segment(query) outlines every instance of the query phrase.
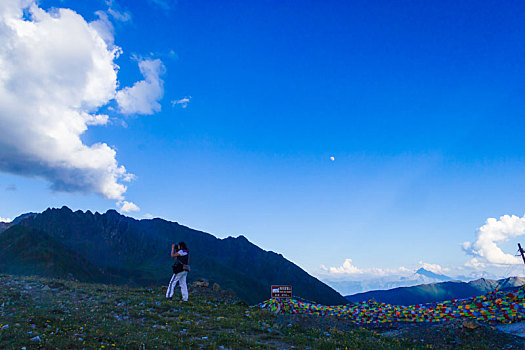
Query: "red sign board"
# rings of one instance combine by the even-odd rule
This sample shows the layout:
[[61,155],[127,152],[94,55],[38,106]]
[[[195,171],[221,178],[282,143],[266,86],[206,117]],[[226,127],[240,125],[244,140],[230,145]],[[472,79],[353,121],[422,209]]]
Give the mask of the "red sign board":
[[288,285],[272,285],[271,288],[271,297],[274,298],[292,298],[292,286]]

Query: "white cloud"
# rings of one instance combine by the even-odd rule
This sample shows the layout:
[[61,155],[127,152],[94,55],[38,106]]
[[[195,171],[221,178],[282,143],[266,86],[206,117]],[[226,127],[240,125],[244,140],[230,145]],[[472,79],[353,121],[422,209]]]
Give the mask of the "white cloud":
[[12,219],[8,218],[6,218],[0,217],[0,222],[7,223],[8,223],[12,221]]
[[403,266],[402,266],[398,268],[399,272],[404,273],[411,272],[411,270]]
[[131,212],[135,212],[140,211],[140,209],[137,205],[132,202],[124,201],[117,203],[120,208],[120,211],[126,213]]
[[396,269],[371,267],[373,268],[360,268],[354,265],[352,259],[348,258],[344,260],[343,265],[336,267],[327,267],[324,265],[319,265],[322,272],[321,274],[327,277],[345,278],[354,276],[367,277],[387,276],[388,275],[414,273],[414,271],[408,269],[402,266]]
[[[54,9],[50,12],[43,11],[34,1],[2,0],[0,4],[0,141],[0,171],[21,175],[44,178],[49,181],[53,190],[90,192],[100,194],[106,198],[122,201],[127,188],[123,183],[131,180],[134,176],[116,161],[116,151],[105,143],[84,144],[80,138],[90,125],[106,125],[109,116],[97,114],[97,110],[115,98],[117,91],[117,67],[114,61],[121,50],[113,45],[113,29],[104,13],[97,13],[98,19],[90,23],[86,22],[83,17],[69,9]],[[155,101],[162,95],[162,81],[157,78],[164,68],[160,60],[146,60],[138,63],[146,79],[120,92],[121,100],[125,101],[123,111],[148,114],[161,108]],[[30,21],[24,14],[24,10],[30,14]]]
[[465,265],[467,267],[478,269],[485,268],[487,264],[480,262],[478,258],[472,258],[472,259],[466,262]]
[[331,274],[347,274],[345,275],[361,274],[364,272],[363,271],[352,264],[352,259],[349,259],[349,258],[344,261],[342,265],[338,267],[330,267],[327,271]]
[[132,87],[127,87],[121,90],[117,93],[116,98],[121,113],[126,114],[152,114],[161,110],[161,106],[158,102],[162,97],[164,92],[163,81],[160,77],[164,72],[165,68],[160,59],[141,59],[138,63],[141,74],[144,76],[144,80],[136,82]]
[[462,247],[466,253],[475,256],[465,265],[469,267],[485,267],[486,263],[495,265],[502,264],[521,264],[522,262],[519,257],[504,252],[497,244],[525,234],[525,217],[519,217],[515,215],[503,215],[499,219],[491,218],[487,219],[485,224],[477,229],[476,238],[474,242],[463,242]]
[[175,100],[171,101],[172,105],[172,106],[181,105],[182,108],[186,108],[192,97],[190,95],[189,97],[185,97],[181,99],[177,100]]
[[88,119],[86,120],[86,124],[89,125],[105,125],[108,123],[109,119],[110,118],[106,115],[93,115]]
[[451,270],[449,268],[445,268],[437,264],[426,263],[422,261],[419,261],[419,266],[427,270],[437,274],[444,274]]
[[152,219],[155,217],[151,214],[149,213],[147,213],[142,216],[146,219]]
[[158,6],[164,10],[169,10],[171,7],[171,5],[176,3],[176,0],[148,0],[152,3]]
[[110,22],[106,13],[102,11],[97,11],[96,14],[99,18],[99,19],[92,22],[90,24],[91,27],[96,30],[108,46],[112,47],[114,42],[114,28],[111,22]]
[[106,0],[106,4],[108,7],[108,13],[116,20],[120,22],[126,22],[131,21],[132,17],[130,13],[126,11],[119,10],[120,7],[116,1],[112,0]]

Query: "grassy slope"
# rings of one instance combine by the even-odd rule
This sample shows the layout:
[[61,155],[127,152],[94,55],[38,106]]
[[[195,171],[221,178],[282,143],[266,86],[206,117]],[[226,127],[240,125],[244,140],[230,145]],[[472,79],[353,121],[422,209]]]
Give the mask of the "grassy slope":
[[237,349],[254,348],[289,348],[293,345],[299,348],[331,349],[347,347],[351,349],[405,349],[414,347],[412,342],[383,337],[376,333],[356,328],[348,331],[331,330],[308,327],[292,321],[287,324],[278,323],[276,316],[266,311],[233,302],[219,293],[213,294],[190,290],[191,300],[186,304],[177,299],[165,300],[163,288],[139,289],[93,284],[84,284],[67,281],[0,275],[0,348],[5,349],[25,347],[60,348],[208,348],[212,349],[224,347]]

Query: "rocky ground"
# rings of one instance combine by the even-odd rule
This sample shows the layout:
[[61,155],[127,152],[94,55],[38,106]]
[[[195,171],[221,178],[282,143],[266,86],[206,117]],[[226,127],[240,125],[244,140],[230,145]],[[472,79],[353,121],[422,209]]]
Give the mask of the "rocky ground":
[[505,333],[493,326],[479,323],[466,319],[460,319],[436,324],[432,323],[400,323],[388,325],[384,327],[366,327],[369,329],[374,329],[382,335],[393,337],[399,337],[412,340],[414,343],[429,344],[436,348],[443,349],[455,349],[459,348],[468,349],[525,349],[525,338]]
[[498,329],[506,333],[514,335],[525,338],[525,322],[519,322],[521,323],[507,324],[500,325],[494,326]]
[[190,348],[223,349],[292,349],[422,349],[427,348],[460,349],[525,349],[524,338],[508,334],[490,326],[462,320],[439,323],[398,323],[360,326],[341,318],[307,315],[279,315],[242,303],[229,291],[225,291],[213,283],[199,282],[190,288],[190,301],[185,303],[176,298],[167,301],[164,296],[165,288],[142,288],[138,289],[37,278],[0,275],[0,349],[42,348],[47,349],[93,349],[122,348],[143,349],[154,348],[167,349]]

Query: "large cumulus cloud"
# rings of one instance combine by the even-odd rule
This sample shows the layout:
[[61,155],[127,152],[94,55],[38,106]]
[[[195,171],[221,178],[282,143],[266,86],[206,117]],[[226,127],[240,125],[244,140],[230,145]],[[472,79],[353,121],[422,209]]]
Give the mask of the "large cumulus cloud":
[[[48,180],[53,190],[97,193],[107,198],[122,202],[126,188],[125,183],[134,177],[116,159],[116,151],[104,143],[84,144],[80,137],[90,125],[104,125],[109,118],[96,112],[116,97],[118,85],[117,76],[118,67],[114,63],[121,49],[113,45],[113,30],[106,17],[101,12],[97,21],[89,23],[80,15],[69,9],[59,9],[47,12],[37,6],[33,1],[21,0],[1,0],[0,5],[0,89],[0,171],[29,176],[37,176]],[[159,109],[157,100],[163,97],[157,88],[154,99],[148,99],[155,111]],[[148,72],[147,81],[159,81],[158,75]],[[129,106],[125,113],[142,113]],[[139,62],[142,68],[149,65],[146,60]],[[145,101],[141,101],[140,105],[143,110]],[[162,66],[158,60],[154,65]]]
[[499,219],[493,218],[487,219],[485,224],[477,230],[476,238],[474,242],[464,242],[462,245],[464,251],[473,257],[466,265],[473,268],[485,267],[486,264],[493,265],[506,265],[521,264],[522,260],[516,256],[505,252],[497,245],[516,237],[525,234],[525,217],[521,217],[514,215],[503,215]]

